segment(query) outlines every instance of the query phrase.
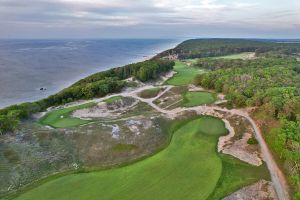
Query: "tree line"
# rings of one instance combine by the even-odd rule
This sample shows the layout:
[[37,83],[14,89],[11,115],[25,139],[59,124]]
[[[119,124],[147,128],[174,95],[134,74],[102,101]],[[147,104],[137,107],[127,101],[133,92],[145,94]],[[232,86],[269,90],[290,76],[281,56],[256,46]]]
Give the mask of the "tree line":
[[300,98],[299,100],[300,89],[299,85],[300,75],[297,70],[300,64],[295,58],[276,58],[261,58],[250,60],[208,59],[199,59],[194,66],[197,66],[213,70],[209,73],[201,74],[195,78],[195,83],[209,89],[214,89],[218,92],[222,92],[227,94],[228,103],[239,107],[248,106],[263,106],[267,107],[271,115],[277,118],[282,115],[291,119],[295,119],[297,109],[291,109],[300,106]]
[[150,80],[158,78],[162,74],[174,68],[175,62],[163,59],[151,59],[145,61],[127,65],[126,66],[114,68],[109,70],[97,73],[80,80],[69,87],[57,93],[39,101],[10,106],[0,110],[0,134],[2,134],[13,131],[17,127],[19,120],[28,118],[30,116],[34,113],[42,111],[51,106],[55,106],[82,99],[88,99],[96,97],[102,97],[108,94],[118,92],[127,85],[125,79],[132,77],[144,82]]
[[158,57],[165,57],[165,56],[177,54],[179,59],[184,59],[199,58],[210,57],[223,56],[227,55],[240,53],[245,52],[254,52],[258,55],[263,54],[269,52],[277,52],[281,54],[285,54],[290,55],[294,53],[300,53],[300,44],[294,43],[282,43],[267,41],[256,40],[244,39],[190,39],[192,40],[187,40],[180,44],[176,48],[165,51],[158,55]]
[[257,107],[260,113],[267,119],[271,118],[280,122],[279,127],[269,126],[266,135],[267,141],[271,148],[285,163],[290,180],[294,185],[296,190],[295,199],[300,199],[300,106],[300,62],[293,57],[279,56],[277,55],[258,58],[253,60],[233,60],[204,58],[197,61],[195,65],[202,68],[206,68],[212,70],[208,73],[202,74],[195,78],[195,84],[200,85],[203,87],[216,90],[216,91],[225,93],[228,101],[228,106],[233,107],[238,107],[253,106]]

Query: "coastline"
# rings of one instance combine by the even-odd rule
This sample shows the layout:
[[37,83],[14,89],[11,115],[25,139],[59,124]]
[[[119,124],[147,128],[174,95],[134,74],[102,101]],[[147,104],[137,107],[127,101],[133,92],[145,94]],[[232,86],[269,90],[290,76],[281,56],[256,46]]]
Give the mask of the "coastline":
[[[129,64],[146,60],[155,56],[163,51],[173,48],[181,42],[181,40],[175,39],[170,39],[162,40],[161,44],[158,43],[161,41],[154,39],[138,40],[134,39],[126,40],[119,39],[112,42],[133,41],[144,41],[148,42],[153,40],[157,43],[153,44],[136,44],[141,50],[140,54],[136,49],[131,51],[125,52],[121,55],[117,56],[116,53],[109,54],[109,51],[116,47],[109,49],[105,54],[100,56],[101,58],[106,56],[105,60],[101,60],[97,63],[92,64],[87,67],[80,67],[81,72],[78,74],[73,68],[72,64],[69,64],[70,67],[63,72],[60,68],[51,69],[47,68],[43,69],[36,69],[33,74],[26,78],[26,74],[21,76],[15,87],[9,83],[13,77],[10,80],[2,79],[3,85],[10,85],[10,88],[6,87],[0,93],[1,102],[0,103],[0,109],[2,109],[9,106],[26,102],[31,102],[39,100],[55,94],[70,86],[79,80],[98,72],[100,72]],[[20,49],[23,51],[38,51],[49,51],[49,47],[42,47],[44,48]],[[57,73],[57,76],[63,76],[59,75],[64,73],[67,75],[71,75],[68,77],[62,77],[58,82],[56,79],[50,80],[56,75],[52,73]],[[0,64],[0,69],[5,68],[2,70],[10,70],[10,66],[4,66]],[[61,49],[54,50],[56,48],[68,48],[66,47],[50,47],[55,51],[61,51]],[[37,60],[41,59],[38,52],[32,52],[38,54],[35,58]],[[27,70],[33,70],[31,69],[27,69],[26,63],[21,67]],[[123,50],[127,46],[124,44],[120,46]],[[66,49],[66,55],[73,49]],[[91,54],[91,59],[100,59],[98,58],[93,58],[96,56]],[[109,43],[110,40],[98,40]],[[97,40],[88,40],[87,42],[99,41]],[[15,49],[16,53],[20,53],[18,49]],[[62,62],[64,62],[64,55],[62,55]],[[30,88],[26,87],[27,84],[32,86]],[[34,68],[43,68],[38,66],[37,66]],[[42,79],[50,79],[46,81],[42,80]],[[40,90],[40,88],[45,88],[45,90]],[[48,85],[43,84],[45,81]],[[12,42],[15,40],[10,40],[8,41]],[[100,54],[102,50],[98,50]],[[44,69],[45,73],[41,73]],[[40,82],[34,79],[41,80]],[[72,60],[67,62],[73,62]],[[23,85],[25,89],[23,91]],[[70,73],[66,72],[69,70]],[[45,40],[40,40],[41,42]],[[36,71],[40,70],[40,72]]]
[[[250,123],[254,129],[255,135],[258,140],[260,145],[264,152],[265,156],[267,165],[271,174],[274,185],[280,199],[289,199],[288,187],[284,177],[277,173],[277,166],[270,153],[268,147],[263,138],[261,140],[261,133],[254,121],[250,117],[248,113],[241,110],[235,109],[231,109],[212,107],[208,107],[204,106],[205,109],[209,109],[236,114],[247,119]],[[119,80],[119,78],[123,80],[127,80],[128,76],[134,76],[137,80],[144,81],[150,80],[158,74],[148,76],[147,74],[145,80],[143,77],[144,73],[137,73],[142,71],[143,64],[141,67],[140,63],[136,63],[129,66],[125,66],[118,68],[111,68],[114,70],[109,70],[105,72],[98,73],[92,76],[85,78],[85,80],[81,80],[73,85],[78,86],[91,84],[98,83],[98,81],[105,81],[100,83],[106,84],[105,79],[114,77],[117,79],[110,79],[113,80]],[[156,99],[145,100],[132,93],[121,93],[119,89],[110,91],[104,95],[105,99],[116,95],[116,93],[122,96],[127,97],[133,97],[143,102],[148,104],[155,109],[161,113],[166,114],[173,116],[173,115],[182,111],[187,111],[193,108],[177,108],[173,110],[165,110],[159,107],[151,102]],[[156,58],[148,60],[144,57],[143,58],[148,61],[143,62],[144,66],[148,67],[153,70],[156,69],[168,69],[159,64],[155,66],[158,68],[153,68],[153,63],[157,62]],[[70,96],[74,98],[74,94],[82,93],[82,90],[70,90],[72,91]],[[70,102],[76,102],[71,98],[71,100],[63,101],[56,101],[64,104]],[[175,61],[170,61],[164,60],[164,62],[173,62],[173,66]],[[203,112],[201,105],[198,109]],[[126,85],[125,83],[121,88],[125,87]],[[103,97],[101,92],[101,95],[97,97]],[[64,96],[62,100],[67,99]],[[165,92],[169,90],[166,88]],[[168,50],[172,52],[172,49]],[[95,101],[98,99],[92,99]],[[55,100],[53,103],[55,106]],[[167,72],[165,71],[159,71],[162,72]],[[134,70],[137,69],[137,71]]]

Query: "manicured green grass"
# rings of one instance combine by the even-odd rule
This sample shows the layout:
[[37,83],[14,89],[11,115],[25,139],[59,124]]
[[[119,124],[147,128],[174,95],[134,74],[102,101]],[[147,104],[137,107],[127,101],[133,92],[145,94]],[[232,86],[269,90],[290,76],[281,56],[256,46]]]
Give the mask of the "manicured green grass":
[[258,167],[250,165],[234,158],[228,155],[220,154],[220,158],[222,159],[222,174],[215,190],[212,194],[208,199],[211,200],[218,200],[224,197],[229,195],[238,190],[242,187],[247,186],[256,182],[261,179],[270,180],[269,172],[265,164]]
[[117,101],[122,99],[124,97],[120,96],[114,96],[109,98],[103,101],[107,102],[105,103],[113,103]]
[[254,52],[243,52],[245,53],[235,54],[224,56],[214,57],[212,58],[219,59],[246,59],[250,56],[249,55],[253,53]]
[[95,172],[83,173],[67,175],[50,181],[30,190],[16,198],[18,200],[50,200],[54,199],[61,200],[66,200],[99,199],[104,200],[108,199],[137,200],[141,199],[146,200],[169,200],[184,199],[189,200],[220,199],[244,186],[252,183],[262,178],[269,180],[268,171],[264,165],[260,167],[251,166],[232,157],[216,153],[216,147],[219,136],[227,133],[223,122],[219,119],[207,116],[203,116],[186,122],[178,121],[174,121],[172,126],[169,129],[173,137],[168,147],[155,155],[146,159],[124,167]]
[[143,98],[151,98],[156,97],[161,90],[161,88],[158,88],[157,87],[153,88],[144,90],[141,92],[140,92],[139,96]]
[[20,200],[31,199],[29,200],[41,199],[45,200],[62,199],[82,200],[83,199],[114,199],[131,200],[138,199],[151,200],[155,199],[159,200],[176,199],[206,199],[213,191],[217,183],[222,172],[222,163],[216,152],[216,147],[217,137],[227,132],[222,121],[218,119],[210,117],[202,117],[191,121],[182,126],[175,132],[171,142],[167,148],[153,156],[149,158],[125,167],[96,172],[68,175],[46,183],[16,198]]
[[184,62],[178,61],[175,62],[174,70],[178,73],[171,78],[166,81],[166,84],[178,86],[185,85],[192,83],[196,75],[205,72],[201,69],[199,69],[192,67],[187,66]]
[[183,94],[184,101],[183,102],[183,106],[188,107],[198,106],[200,105],[209,104],[213,103],[216,99],[215,94],[208,92],[202,91],[196,92],[187,92]]
[[39,122],[44,125],[47,125],[56,128],[64,128],[77,126],[88,123],[90,121],[80,119],[78,118],[74,118],[70,116],[70,113],[76,110],[91,107],[97,104],[94,103],[88,103],[82,105],[70,107],[52,111],[43,117],[41,118]]

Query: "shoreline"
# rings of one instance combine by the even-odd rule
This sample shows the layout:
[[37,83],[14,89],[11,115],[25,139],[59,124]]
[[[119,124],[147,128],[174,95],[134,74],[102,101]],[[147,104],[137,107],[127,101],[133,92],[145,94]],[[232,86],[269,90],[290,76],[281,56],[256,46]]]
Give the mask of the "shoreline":
[[[156,98],[144,99],[138,96],[137,93],[138,87],[136,91],[119,92],[106,95],[102,98],[95,98],[87,100],[89,101],[97,101],[101,100],[106,99],[113,96],[118,95],[126,97],[132,97],[142,102],[146,103],[159,112],[163,114],[172,119],[176,117],[178,113],[186,111],[195,111],[199,114],[208,114],[213,116],[214,112],[218,111],[237,115],[246,119],[251,125],[254,131],[255,138],[258,140],[258,143],[262,151],[263,156],[268,168],[276,191],[278,195],[279,199],[290,199],[289,192],[289,186],[287,183],[286,177],[284,175],[278,167],[276,162],[273,157],[273,155],[268,148],[268,146],[265,141],[262,134],[260,129],[247,111],[242,109],[230,109],[220,107],[216,105],[214,106],[197,106],[189,108],[179,107],[172,110],[168,110],[159,107],[153,103]],[[168,85],[164,85],[165,89],[157,98],[169,90],[172,86]],[[145,85],[139,89],[147,89],[149,86],[153,87],[153,82],[149,85]],[[147,58],[143,57],[143,60],[147,60]],[[67,104],[60,106],[69,106]],[[71,107],[74,105],[70,105]]]
[[[143,52],[139,54],[133,52],[132,56],[128,54],[127,58],[122,61],[118,62],[118,64],[104,64],[100,63],[96,64],[92,64],[91,67],[80,67],[87,70],[79,75],[73,77],[68,81],[63,81],[63,83],[51,83],[51,85],[37,85],[33,87],[30,91],[17,91],[15,92],[21,94],[20,98],[15,99],[11,98],[7,95],[0,97],[4,103],[0,103],[0,110],[10,106],[30,102],[38,101],[42,99],[46,98],[52,95],[56,94],[64,89],[69,87],[78,81],[96,73],[133,63],[144,61],[154,57],[158,54],[162,52],[173,48],[182,42],[182,40],[174,39],[164,39],[161,41],[166,41],[171,40],[165,43],[157,44],[156,47],[145,51],[149,52]],[[141,45],[140,44],[141,48],[146,48],[148,45]],[[144,39],[146,41],[157,40],[155,39]],[[115,41],[125,41],[122,39],[116,39]],[[48,74],[40,74],[41,77]],[[46,88],[46,90],[40,90],[40,88]],[[47,73],[48,68],[47,71],[45,67],[44,71]],[[59,67],[56,72],[59,73]],[[105,39],[103,41],[111,41]],[[129,39],[134,41],[137,39]],[[48,41],[46,40],[39,40],[42,41]],[[14,41],[13,39],[8,41]],[[71,67],[69,70],[73,70]],[[60,41],[58,40],[52,40],[55,41]],[[67,40],[61,40],[64,41],[69,41]],[[77,40],[80,41],[85,41],[83,40]],[[93,40],[87,40],[90,41],[95,41]],[[139,41],[143,41],[143,39]],[[148,53],[144,55],[144,53]],[[74,65],[78,65],[77,63]]]

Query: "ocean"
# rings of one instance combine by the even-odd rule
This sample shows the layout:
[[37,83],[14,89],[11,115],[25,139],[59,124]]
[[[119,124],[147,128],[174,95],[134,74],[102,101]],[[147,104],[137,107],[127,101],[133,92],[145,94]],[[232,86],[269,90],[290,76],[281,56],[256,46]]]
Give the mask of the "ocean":
[[[33,101],[46,97],[59,91],[80,79],[97,72],[135,62],[147,59],[166,49],[172,48],[180,42],[174,39],[132,39],[92,40],[0,40],[0,108],[14,104]],[[39,90],[44,87],[47,90]]]

